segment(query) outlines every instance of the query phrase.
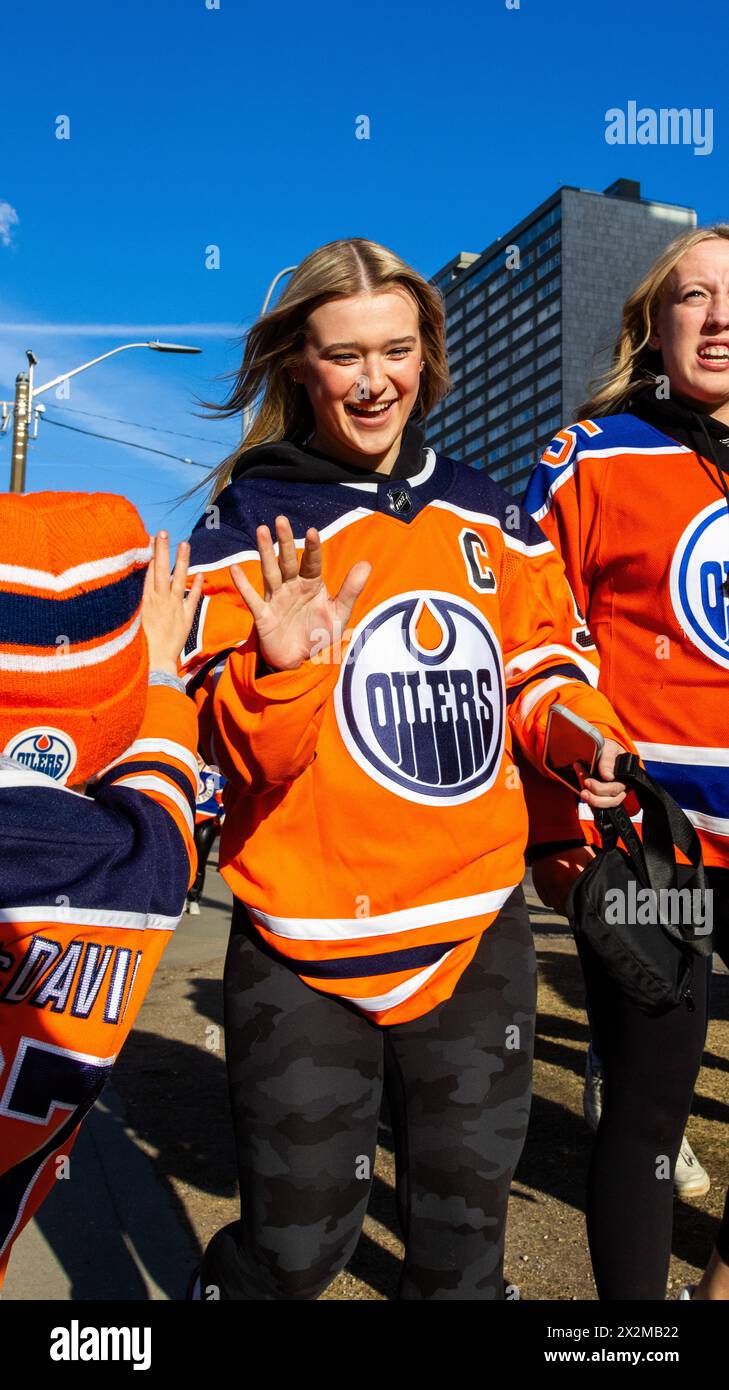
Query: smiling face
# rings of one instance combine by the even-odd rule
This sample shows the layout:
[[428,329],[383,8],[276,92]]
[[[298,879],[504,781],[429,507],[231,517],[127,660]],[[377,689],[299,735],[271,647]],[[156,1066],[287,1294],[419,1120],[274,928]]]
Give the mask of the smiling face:
[[308,318],[305,348],[291,376],[305,387],[315,416],[315,433],[310,443],[324,452],[366,470],[390,473],[399,453],[401,436],[419,393],[422,355],[417,302],[405,291],[395,289],[372,294],[361,294],[321,304]]
[[729,424],[729,240],[716,237],[703,241],[690,248],[681,258],[668,279],[659,308],[655,332],[648,344],[661,350],[664,371],[670,380],[671,390],[700,403],[706,412]]

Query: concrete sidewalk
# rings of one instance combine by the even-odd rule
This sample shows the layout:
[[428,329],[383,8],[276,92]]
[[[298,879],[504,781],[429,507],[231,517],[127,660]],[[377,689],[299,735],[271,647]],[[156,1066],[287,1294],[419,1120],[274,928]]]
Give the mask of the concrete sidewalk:
[[[187,1223],[182,1220],[168,1186],[164,1186],[155,1172],[154,1163],[125,1124],[123,1103],[110,1084],[84,1123],[71,1153],[69,1179],[57,1181],[42,1207],[14,1245],[2,1294],[2,1300],[174,1300],[183,1299],[189,1275],[200,1257]],[[198,962],[216,956],[222,968],[229,927],[232,899],[211,858],[201,917],[184,916],[163,957],[160,969],[174,965],[194,970]],[[144,1005],[135,1026],[144,1026]]]
[[110,1087],[87,1119],[71,1152],[69,1180],[58,1181],[36,1216],[22,1234],[13,1250],[3,1291],[3,1300],[162,1300],[183,1298],[188,1277],[198,1257],[191,1241],[174,1212],[168,1193],[159,1183],[151,1161],[125,1131],[119,1097]]

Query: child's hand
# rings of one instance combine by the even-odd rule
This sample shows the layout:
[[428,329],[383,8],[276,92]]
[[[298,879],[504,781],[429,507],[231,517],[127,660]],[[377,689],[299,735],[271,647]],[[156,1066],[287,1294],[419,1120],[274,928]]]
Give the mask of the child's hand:
[[178,660],[187,639],[201,594],[203,583],[202,575],[196,575],[186,599],[185,594],[190,547],[186,541],[178,546],[174,571],[170,578],[168,532],[161,531],[155,536],[153,557],[147,569],[142,602],[142,625],[148,641],[150,669],[163,671],[176,675],[178,671]]

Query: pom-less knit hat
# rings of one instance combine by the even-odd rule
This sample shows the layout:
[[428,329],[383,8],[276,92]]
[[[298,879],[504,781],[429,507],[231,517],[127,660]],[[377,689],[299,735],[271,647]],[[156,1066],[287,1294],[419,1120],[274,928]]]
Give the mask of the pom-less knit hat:
[[113,494],[49,493],[0,494],[0,751],[36,772],[45,772],[68,786],[86,781],[132,744],[143,718],[148,677],[148,649],[141,623],[142,586],[153,549],[137,510],[124,498]]

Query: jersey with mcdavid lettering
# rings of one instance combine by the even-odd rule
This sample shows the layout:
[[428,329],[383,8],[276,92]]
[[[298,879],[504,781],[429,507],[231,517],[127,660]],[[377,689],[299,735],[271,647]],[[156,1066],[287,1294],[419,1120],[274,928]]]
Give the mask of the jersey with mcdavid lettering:
[[[0,1285],[12,1244],[55,1182],[57,1160],[67,1158],[81,1122],[96,1101],[136,1017],[159,959],[179,920],[196,864],[193,820],[197,782],[197,730],[193,707],[180,691],[162,684],[149,686],[145,716],[135,743],[90,785],[85,796],[71,790],[24,757],[0,759],[0,1211]],[[51,740],[41,737],[41,753]]]
[[[348,999],[379,1024],[396,1023],[422,1015],[451,994],[478,941],[522,877],[528,816],[512,756],[514,736],[537,762],[541,756],[548,706],[558,698],[622,743],[626,737],[604,697],[593,688],[598,674],[579,644],[584,632],[556,550],[522,509],[483,474],[426,448],[422,470],[405,480],[314,483],[245,476],[223,491],[193,532],[190,573],[202,572],[206,581],[198,618],[185,651],[184,672],[199,709],[203,755],[227,776],[220,870],[266,942],[309,986]],[[257,676],[258,640],[250,613],[231,581],[229,565],[240,563],[259,593],[264,592],[255,530],[281,513],[289,518],[298,548],[312,524],[320,532],[326,590],[335,596],[354,561],[369,560],[373,569],[340,643],[322,643],[299,668]]]
[[[715,470],[692,450],[637,415],[623,414],[579,422],[556,434],[530,479],[524,505],[561,553],[568,578],[597,646],[601,670],[599,685],[631,735],[648,772],[672,794],[696,826],[708,865],[729,867],[729,747],[727,743],[727,699],[729,691],[729,515]],[[528,797],[533,842],[579,837],[574,798],[542,779],[541,786],[529,779]],[[589,808],[581,805],[579,815],[587,840],[598,839]]]

